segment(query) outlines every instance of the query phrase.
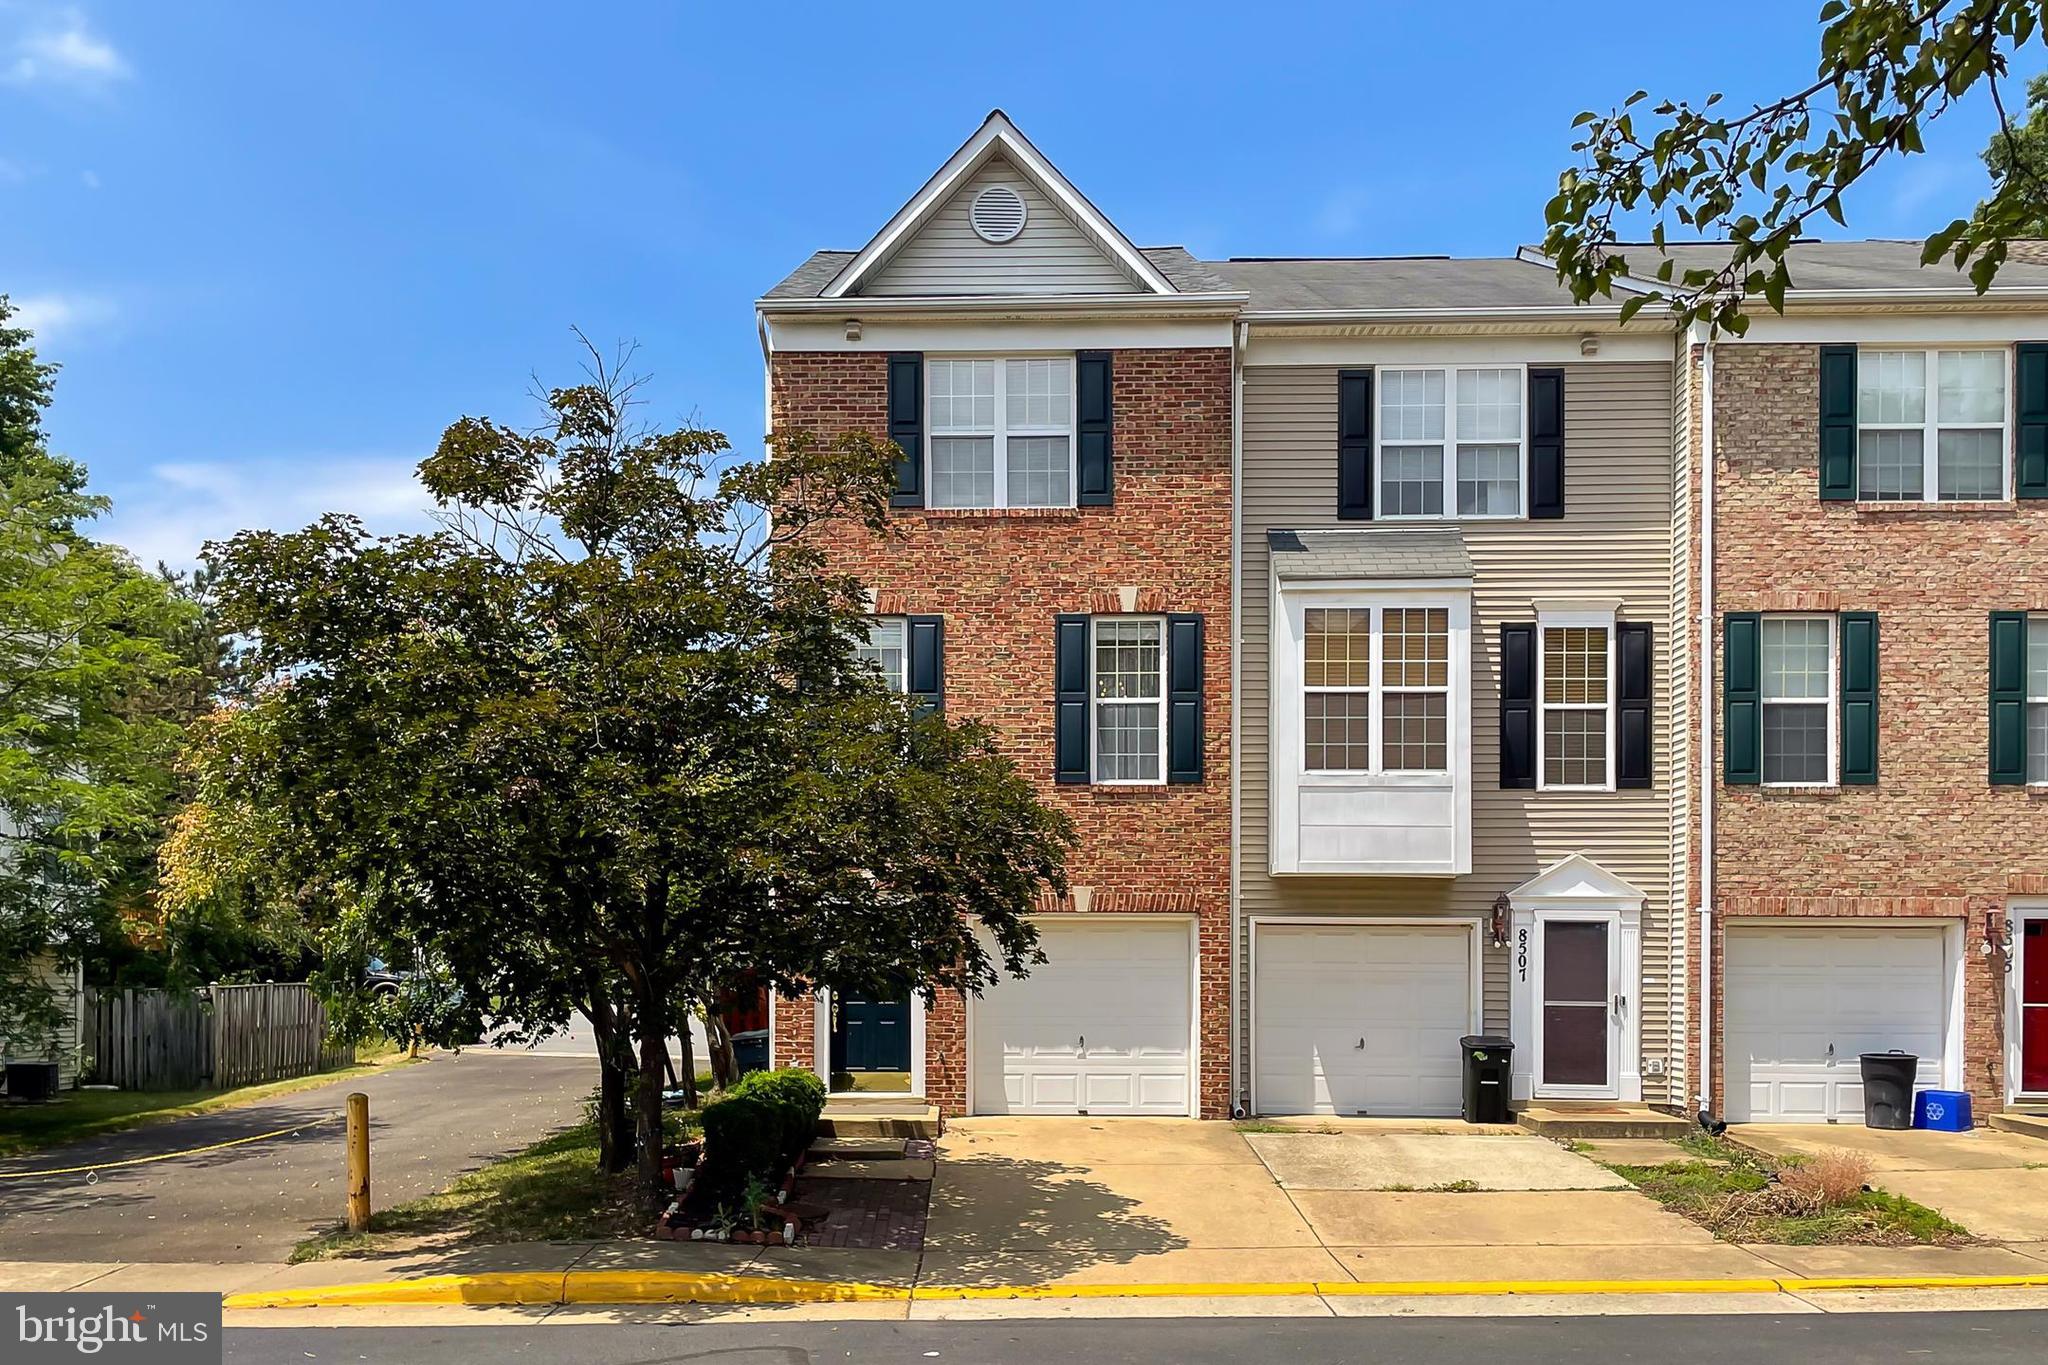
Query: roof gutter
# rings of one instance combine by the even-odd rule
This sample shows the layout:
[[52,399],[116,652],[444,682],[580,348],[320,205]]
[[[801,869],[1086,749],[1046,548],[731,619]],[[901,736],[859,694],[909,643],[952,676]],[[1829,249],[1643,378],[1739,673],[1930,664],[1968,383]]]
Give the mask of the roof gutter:
[[1566,305],[1541,305],[1513,308],[1494,306],[1463,308],[1349,309],[1245,310],[1242,319],[1251,323],[1402,322],[1440,320],[1500,320],[1504,321],[1618,319],[1620,306]]

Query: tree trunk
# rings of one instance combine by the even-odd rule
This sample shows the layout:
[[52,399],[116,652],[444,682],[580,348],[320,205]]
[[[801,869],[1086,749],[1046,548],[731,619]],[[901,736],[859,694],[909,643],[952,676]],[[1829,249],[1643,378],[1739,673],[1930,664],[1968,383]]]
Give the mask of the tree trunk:
[[709,1054],[708,1060],[715,1085],[721,1089],[728,1088],[738,1080],[730,1032],[726,1026],[721,1012],[713,1005],[706,1005],[704,1016]]
[[636,1021],[639,1032],[639,1065],[634,1097],[634,1114],[638,1172],[642,1200],[653,1201],[659,1181],[663,1142],[662,1092],[664,1087],[666,1012],[659,999],[643,995]]
[[608,1174],[625,1170],[631,1163],[627,1092],[628,1064],[631,1056],[629,1043],[621,1034],[618,1018],[607,1002],[599,998],[583,1010],[593,1029],[599,1059],[600,1083],[596,1119],[598,1133],[600,1170]]
[[678,1012],[680,1022],[679,1035],[682,1064],[682,1087],[686,1108],[695,1109],[700,1105],[696,1076],[696,1063],[690,1027],[692,1012],[686,1001]]

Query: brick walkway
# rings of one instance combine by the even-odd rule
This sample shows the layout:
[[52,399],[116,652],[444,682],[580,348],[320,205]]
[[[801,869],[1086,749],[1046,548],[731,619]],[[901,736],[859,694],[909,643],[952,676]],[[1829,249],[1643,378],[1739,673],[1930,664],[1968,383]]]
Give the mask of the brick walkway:
[[922,1249],[930,1191],[930,1182],[852,1179],[800,1176],[791,1196],[797,1202],[827,1206],[833,1211],[821,1222],[805,1226],[804,1239],[807,1245],[845,1248],[917,1251]]

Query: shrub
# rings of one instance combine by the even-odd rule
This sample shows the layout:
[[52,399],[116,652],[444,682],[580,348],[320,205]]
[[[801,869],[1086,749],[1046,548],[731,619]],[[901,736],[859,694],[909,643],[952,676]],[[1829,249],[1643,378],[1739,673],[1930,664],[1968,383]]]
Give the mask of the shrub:
[[761,1100],[777,1113],[781,1131],[780,1152],[785,1159],[791,1160],[808,1147],[815,1136],[819,1119],[826,1101],[826,1089],[822,1080],[812,1072],[798,1067],[748,1073],[729,1093]]
[[1873,1163],[1867,1156],[1847,1150],[1828,1149],[1801,1163],[1783,1165],[1778,1172],[1778,1186],[1786,1205],[1804,1212],[1817,1213],[1857,1201],[1863,1193],[1873,1169]]
[[751,1073],[703,1109],[704,1157],[702,1180],[713,1182],[702,1196],[719,1201],[737,1196],[752,1178],[774,1189],[792,1160],[812,1142],[825,1101],[825,1085],[816,1075],[799,1067]]

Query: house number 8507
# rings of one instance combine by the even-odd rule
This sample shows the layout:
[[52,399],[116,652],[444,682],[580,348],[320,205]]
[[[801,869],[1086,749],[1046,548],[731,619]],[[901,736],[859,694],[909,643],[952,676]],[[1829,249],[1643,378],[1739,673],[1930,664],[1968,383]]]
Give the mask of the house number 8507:
[[1528,982],[1528,972],[1529,931],[1525,928],[1517,932],[1517,943],[1516,962],[1519,981]]

